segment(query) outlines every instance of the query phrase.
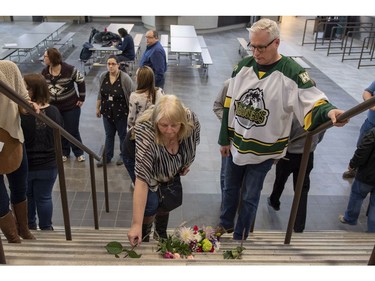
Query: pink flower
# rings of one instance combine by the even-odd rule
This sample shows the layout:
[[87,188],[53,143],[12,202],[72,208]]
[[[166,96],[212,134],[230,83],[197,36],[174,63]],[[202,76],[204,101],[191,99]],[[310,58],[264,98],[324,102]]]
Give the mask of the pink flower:
[[164,254],[164,258],[171,259],[175,258],[174,257],[174,256],[171,252],[167,252]]
[[188,258],[186,259],[190,260],[194,259],[194,256],[192,255],[190,255],[186,257]]
[[180,259],[181,257],[179,253],[174,253],[173,255],[175,259]]

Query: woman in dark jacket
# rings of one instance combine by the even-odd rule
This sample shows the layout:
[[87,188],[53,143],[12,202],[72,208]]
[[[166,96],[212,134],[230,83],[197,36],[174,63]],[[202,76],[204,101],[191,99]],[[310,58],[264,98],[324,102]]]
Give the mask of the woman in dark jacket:
[[340,222],[349,224],[350,225],[356,225],[361,209],[363,201],[370,192],[370,200],[369,202],[367,224],[368,232],[375,232],[375,155],[375,128],[372,128],[363,138],[356,150],[352,159],[351,160],[349,165],[350,169],[357,169],[356,177],[353,182],[350,196],[347,209],[344,215],[340,215],[339,218]]

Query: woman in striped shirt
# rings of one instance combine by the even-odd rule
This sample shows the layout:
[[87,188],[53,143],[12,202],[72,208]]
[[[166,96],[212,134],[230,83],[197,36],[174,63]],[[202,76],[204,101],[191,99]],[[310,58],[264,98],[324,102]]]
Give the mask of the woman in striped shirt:
[[196,147],[200,141],[200,124],[197,117],[192,111],[185,107],[177,97],[173,95],[163,95],[156,104],[145,111],[143,115],[138,118],[135,128],[136,144],[136,164],[135,171],[136,175],[135,188],[133,198],[133,216],[132,225],[128,235],[129,240],[132,245],[140,244],[141,240],[148,241],[152,225],[156,214],[161,215],[165,217],[163,229],[159,229],[158,234],[161,237],[166,237],[166,231],[168,222],[169,212],[161,211],[159,207],[159,200],[157,191],[160,184],[179,180],[179,177],[187,174],[190,166],[195,159]]

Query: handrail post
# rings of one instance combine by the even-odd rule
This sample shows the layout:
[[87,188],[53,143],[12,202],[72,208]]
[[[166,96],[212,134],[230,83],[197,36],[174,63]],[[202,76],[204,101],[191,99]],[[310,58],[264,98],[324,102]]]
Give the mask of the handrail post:
[[59,179],[60,191],[61,201],[64,221],[66,240],[72,240],[70,221],[69,214],[67,195],[65,176],[64,168],[62,158],[62,154],[61,135],[59,129],[54,128],[54,137],[55,149],[57,153],[57,159],[56,159],[58,170]]
[[372,253],[368,262],[368,265],[375,265],[375,244],[372,252]]
[[0,264],[6,264],[6,260],[3,247],[1,239],[1,236],[0,239]]
[[92,155],[89,155],[90,174],[91,186],[92,194],[92,198],[94,217],[94,221],[95,229],[99,229],[98,216],[97,198],[96,193],[95,173],[94,164],[94,160]]
[[102,155],[103,167],[104,188],[105,196],[105,205],[106,211],[108,214],[109,210],[109,200],[108,183],[107,165],[106,151],[106,147],[104,146]]
[[304,149],[302,156],[295,189],[293,203],[292,202],[291,212],[289,220],[285,239],[283,244],[290,244],[291,237],[295,222],[299,206],[305,176],[311,149],[313,133],[308,132],[305,142]]

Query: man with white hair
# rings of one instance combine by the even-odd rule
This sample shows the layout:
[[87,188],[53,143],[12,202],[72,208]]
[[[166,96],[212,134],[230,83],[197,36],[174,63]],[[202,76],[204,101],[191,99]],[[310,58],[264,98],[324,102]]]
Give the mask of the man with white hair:
[[[335,119],[344,112],[329,103],[326,95],[314,86],[307,72],[293,60],[280,54],[278,50],[280,43],[280,33],[277,22],[264,18],[253,24],[250,30],[250,39],[249,48],[253,52],[253,56],[246,57],[235,66],[229,84],[224,104],[224,108],[219,140],[221,155],[227,157],[226,161],[225,180],[219,227],[216,228],[218,233],[233,232],[233,239],[240,240],[247,238],[251,225],[254,221],[264,180],[275,159],[279,159],[285,156],[294,114],[305,130],[312,130],[321,124],[330,120],[337,126],[343,126],[348,120],[339,123]],[[240,206],[236,223],[234,222],[239,204]]]

